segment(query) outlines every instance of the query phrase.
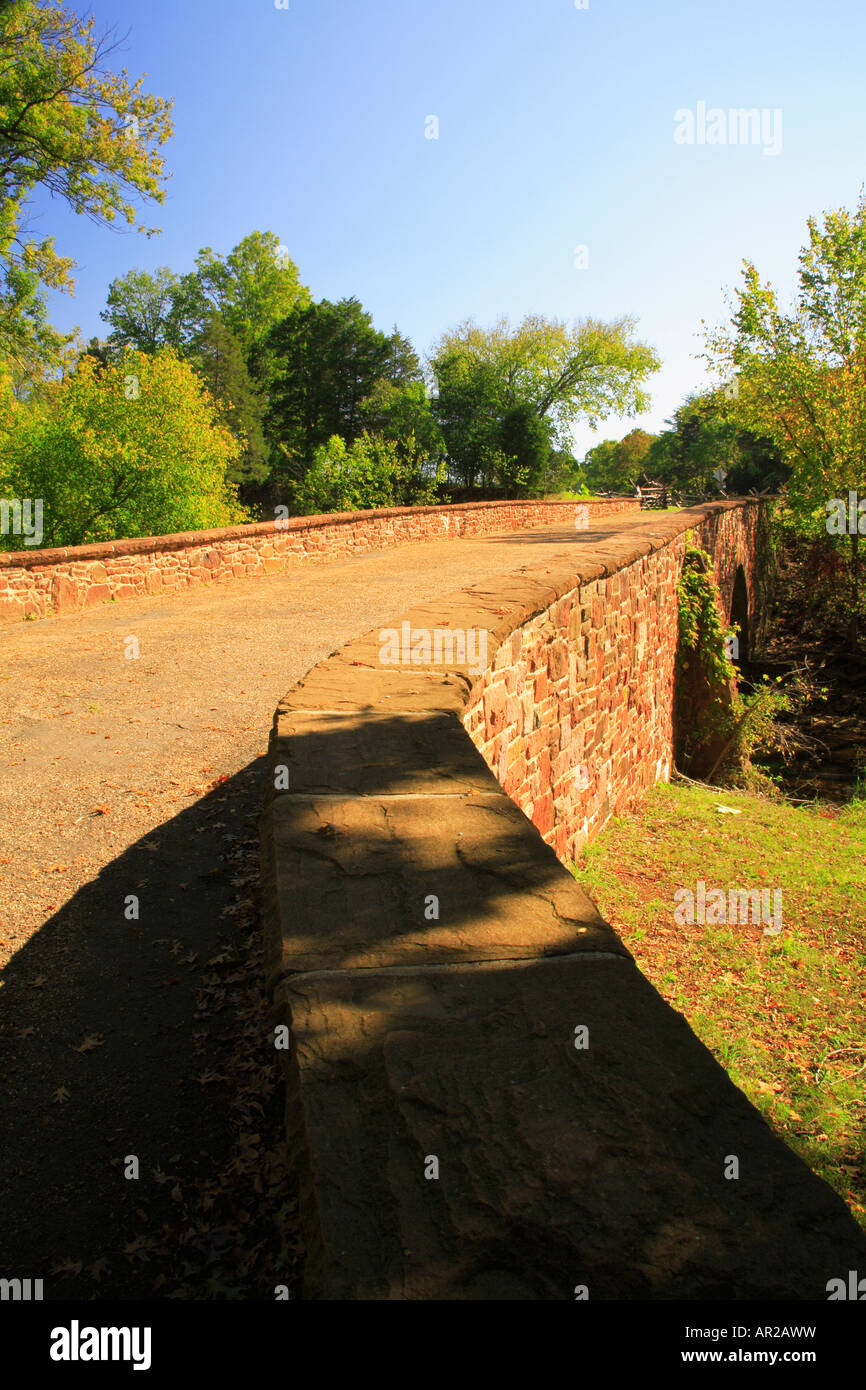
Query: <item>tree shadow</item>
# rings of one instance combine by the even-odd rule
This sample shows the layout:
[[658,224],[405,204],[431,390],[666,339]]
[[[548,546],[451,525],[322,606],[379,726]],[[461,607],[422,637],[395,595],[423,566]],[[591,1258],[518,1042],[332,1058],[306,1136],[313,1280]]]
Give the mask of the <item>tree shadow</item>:
[[[0,996],[0,1039],[6,1083],[0,1095],[5,1187],[0,1224],[0,1271],[6,1277],[43,1278],[46,1298],[149,1297],[155,1272],[142,1255],[123,1258],[118,1253],[147,1228],[178,1220],[179,1208],[172,1184],[152,1174],[181,1174],[181,1189],[224,1162],[232,1140],[224,1085],[198,1083],[197,1076],[209,1072],[208,1056],[199,1053],[196,1032],[203,1029],[198,997],[203,971],[232,928],[220,914],[232,898],[231,869],[224,858],[243,837],[256,836],[264,758],[260,758],[120,854],[39,929],[8,963]],[[124,1178],[125,1159],[138,1158],[140,1178]],[[105,1259],[110,1269],[91,1278],[81,1271]],[[138,898],[138,918],[131,917],[131,896]]]

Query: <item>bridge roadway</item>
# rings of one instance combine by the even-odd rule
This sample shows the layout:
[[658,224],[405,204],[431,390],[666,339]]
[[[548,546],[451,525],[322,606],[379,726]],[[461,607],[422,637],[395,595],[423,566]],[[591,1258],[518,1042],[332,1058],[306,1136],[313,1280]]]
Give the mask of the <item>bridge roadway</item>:
[[[236,899],[251,892],[267,738],[276,703],[307,670],[341,645],[446,592],[522,568],[563,570],[563,559],[610,536],[660,534],[657,513],[598,520],[586,532],[559,525],[467,540],[420,543],[207,590],[102,607],[92,612],[4,629],[0,695],[3,779],[0,795],[0,936],[8,962],[0,995],[0,1129],[5,1189],[0,1202],[0,1274],[45,1279],[45,1299],[163,1297],[177,1288],[178,1268],[190,1267],[186,1296],[198,1296],[215,1275],[214,1297],[260,1297],[275,1277],[252,1253],[273,1238],[270,1206],[243,1185],[271,1172],[273,1157],[239,1144],[236,1129],[260,1127],[274,1144],[273,1115],[236,1112],[238,1053],[246,1080],[261,1077],[263,1016],[248,1007],[261,982],[252,905],[239,912]],[[843,1205],[771,1135],[712,1059],[626,960],[592,950],[580,957],[432,967],[424,973],[432,1032],[457,1029],[467,1057],[487,1057],[490,1028],[511,1027],[531,1083],[515,1091],[509,1070],[466,1089],[464,1061],[439,1075],[435,1059],[456,1056],[453,1037],[428,1050],[425,1086],[458,1088],[440,1113],[465,1116],[484,1172],[491,1153],[505,1154],[504,1204],[469,1187],[522,1248],[488,1252],[481,1274],[457,1270],[461,1297],[569,1297],[578,1252],[600,1297],[735,1297],[744,1288],[814,1298],[825,1277],[861,1265],[864,1245]],[[308,994],[312,1035],[337,1015],[345,1022],[377,986],[375,970],[297,975],[286,987]],[[541,1031],[523,1057],[526,1017],[584,1018],[595,1010],[602,1046],[588,1091]],[[417,970],[387,975],[388,1048],[367,1058],[371,1073],[399,1071],[408,1024],[419,1012]],[[518,1213],[546,1164],[552,1183],[541,1193],[552,1240],[543,1261]],[[365,1131],[375,1162],[352,1177],[385,1173],[391,1110],[371,1105],[364,1082]],[[744,1154],[744,1179],[728,1190],[719,1175],[720,1154]],[[539,1109],[534,1096],[539,1049],[556,1062]],[[575,1152],[584,1152],[592,1180],[573,1187]],[[244,1246],[236,1211],[252,1212],[253,1234]],[[141,1163],[138,1182],[122,1180],[130,1154]],[[426,1266],[407,1296],[425,1297]],[[632,1208],[645,1235],[637,1260]]]
[[[310,667],[356,635],[396,618],[415,604],[498,573],[530,567],[618,530],[653,523],[638,513],[595,522],[587,532],[560,525],[460,540],[424,542],[306,566],[284,575],[253,579],[3,628],[0,678],[0,963],[6,966],[0,997],[0,1054],[5,1074],[0,1106],[7,1191],[0,1220],[0,1274],[47,1278],[45,1297],[149,1296],[153,1269],[119,1254],[98,1284],[87,1279],[87,1267],[142,1233],[134,1208],[146,1206],[153,1224],[179,1216],[166,1186],[120,1184],[111,1160],[131,1152],[141,1156],[142,1168],[188,1172],[207,1148],[214,1168],[231,1147],[224,1088],[189,1081],[206,1068],[192,1039],[202,968],[226,934],[219,914],[234,895],[221,857],[232,836],[255,838],[266,745],[277,701]],[[140,921],[124,919],[127,895],[140,897]],[[66,1262],[84,1264],[85,1273],[48,1274]],[[94,1035],[104,1041],[82,1054],[73,1050]],[[129,637],[137,638],[139,657],[126,658]],[[61,1087],[70,1098],[53,1103]]]
[[[4,848],[0,857],[0,966],[87,882],[122,852],[190,803],[219,775],[232,776],[264,752],[277,700],[311,667],[347,641],[381,622],[383,628],[413,605],[493,575],[533,566],[619,529],[652,526],[652,514],[622,515],[594,522],[587,532],[560,525],[460,540],[419,543],[308,566],[286,574],[120,604],[106,604],[77,615],[3,627],[0,675],[0,756],[4,770],[0,798]],[[126,657],[128,636],[137,639],[139,657]]]

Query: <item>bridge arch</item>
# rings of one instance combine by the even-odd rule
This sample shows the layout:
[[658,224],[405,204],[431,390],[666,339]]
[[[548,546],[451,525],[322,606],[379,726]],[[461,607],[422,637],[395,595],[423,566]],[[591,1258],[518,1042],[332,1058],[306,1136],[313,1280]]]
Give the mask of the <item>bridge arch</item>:
[[750,599],[744,566],[739,564],[736,571],[728,616],[731,625],[738,625],[738,661],[747,664],[752,655],[752,647],[750,617]]

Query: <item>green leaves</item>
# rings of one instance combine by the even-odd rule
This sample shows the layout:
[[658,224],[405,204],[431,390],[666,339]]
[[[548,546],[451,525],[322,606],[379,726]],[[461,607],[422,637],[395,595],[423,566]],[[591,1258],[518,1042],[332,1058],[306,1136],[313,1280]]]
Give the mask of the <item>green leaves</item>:
[[436,487],[444,471],[444,461],[434,473],[417,450],[412,436],[400,446],[395,442],[365,432],[349,446],[337,435],[316,450],[312,465],[295,489],[295,507],[300,514],[348,511],[415,504],[428,504],[436,501]]
[[271,330],[252,358],[253,372],[269,396],[267,434],[283,450],[292,479],[301,480],[317,449],[336,435],[349,442],[359,438],[372,423],[377,412],[386,418],[393,410],[419,422],[423,409],[419,400],[408,396],[370,399],[384,381],[405,389],[407,372],[413,369],[406,359],[405,342],[396,333],[390,337],[377,330],[357,299],[351,298],[335,304],[328,301],[297,306]]
[[233,487],[226,481],[226,470],[240,456],[240,446],[218,418],[215,403],[190,366],[180,361],[170,348],[151,355],[127,349],[117,363],[102,366],[95,356],[86,355],[42,403],[7,407],[5,436],[0,443],[0,488],[10,495],[44,499],[45,546],[75,545],[123,536],[139,536],[222,526],[243,518]]
[[731,325],[707,333],[707,360],[723,372],[737,371],[738,393],[730,405],[730,416],[740,427],[772,440],[790,471],[789,502],[803,517],[812,513],[831,497],[842,496],[863,483],[866,454],[866,203],[862,196],[854,214],[844,209],[825,213],[822,226],[815,218],[808,219],[809,243],[800,250],[797,299],[788,312],[782,309],[771,286],[761,283],[755,265],[744,261],[743,286],[736,291]]
[[[467,486],[494,481],[487,460],[502,450],[502,429],[509,412],[530,410],[549,426],[549,446],[569,444],[571,427],[583,417],[593,424],[611,414],[637,414],[650,403],[642,383],[661,363],[649,345],[633,340],[634,319],[625,318],[609,323],[586,318],[570,327],[562,321],[529,314],[515,330],[504,318],[487,331],[469,321],[441,339],[430,360],[438,391],[434,408],[445,436],[451,465]],[[525,449],[515,465],[537,475],[538,445]]]
[[21,226],[27,201],[38,186],[98,223],[110,224],[119,216],[140,231],[154,231],[138,224],[134,199],[164,201],[163,162],[156,150],[171,136],[170,102],[142,93],[141,80],[131,85],[124,69],[119,75],[107,71],[103,61],[113,51],[106,39],[94,37],[94,19],[81,20],[58,4],[20,0],[0,7],[0,266],[0,352],[22,367],[47,360],[59,362],[69,339],[49,328],[43,292],[47,289],[71,290],[73,260],[57,255],[52,237],[39,241],[22,234]]

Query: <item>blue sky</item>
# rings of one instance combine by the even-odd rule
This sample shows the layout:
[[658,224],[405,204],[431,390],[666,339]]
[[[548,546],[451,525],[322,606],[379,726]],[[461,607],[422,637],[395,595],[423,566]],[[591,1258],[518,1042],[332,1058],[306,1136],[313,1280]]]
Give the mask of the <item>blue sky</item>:
[[[293,0],[285,10],[265,0],[80,0],[73,7],[126,39],[113,64],[146,76],[145,89],[174,100],[175,135],[163,150],[171,176],[164,207],[152,206],[145,220],[164,229],[158,238],[101,229],[56,203],[37,198],[35,231],[56,234],[57,249],[78,261],[75,298],[52,296],[53,322],[88,337],[106,331],[99,317],[110,281],[133,266],[186,271],[203,245],[224,253],[252,229],[277,231],[316,298],[356,295],[382,330],[397,324],[423,357],[442,333],[469,317],[487,325],[503,314],[516,323],[528,312],[563,318],[637,316],[637,332],[660,352],[665,366],[651,381],[653,408],[637,420],[608,419],[596,434],[581,426],[574,437],[578,457],[598,438],[620,437],[636,424],[656,431],[689,391],[705,383],[699,327],[725,318],[723,290],[736,284],[744,256],[787,295],[794,288],[797,250],[806,238],[806,218],[833,207],[854,207],[866,175],[866,21],[859,0],[589,0],[585,9],[567,0]],[[699,109],[753,108],[782,114],[757,143],[676,143],[675,111]],[[772,133],[782,135],[779,153],[765,155]],[[426,139],[430,115],[438,118],[438,139]],[[587,268],[577,269],[575,250],[586,246]]]

